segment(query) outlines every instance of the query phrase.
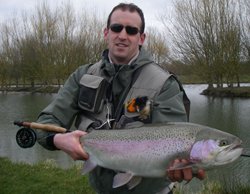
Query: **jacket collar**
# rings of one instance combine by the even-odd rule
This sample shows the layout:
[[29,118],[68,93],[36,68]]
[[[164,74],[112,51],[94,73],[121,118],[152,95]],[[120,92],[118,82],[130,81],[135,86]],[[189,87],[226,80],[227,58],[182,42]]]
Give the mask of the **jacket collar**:
[[112,76],[122,69],[126,71],[130,71],[130,68],[132,72],[136,69],[143,65],[148,64],[153,62],[152,58],[151,53],[145,50],[144,47],[140,47],[140,50],[138,54],[130,61],[130,65],[122,65],[111,63],[109,57],[108,53],[109,51],[107,48],[103,53],[102,64],[102,68],[106,70],[110,77],[111,76]]

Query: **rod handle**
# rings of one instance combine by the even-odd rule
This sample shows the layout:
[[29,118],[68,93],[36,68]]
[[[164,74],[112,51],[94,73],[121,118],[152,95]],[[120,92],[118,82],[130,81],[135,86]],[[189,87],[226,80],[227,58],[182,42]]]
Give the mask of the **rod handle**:
[[41,129],[41,130],[50,131],[64,133],[68,130],[65,128],[51,125],[47,125],[33,122],[30,123],[30,128]]

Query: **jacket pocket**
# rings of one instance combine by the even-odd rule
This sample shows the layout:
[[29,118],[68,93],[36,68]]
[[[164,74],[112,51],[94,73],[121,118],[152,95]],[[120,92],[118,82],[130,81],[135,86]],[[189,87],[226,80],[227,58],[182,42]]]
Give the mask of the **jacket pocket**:
[[86,74],[81,78],[80,82],[81,86],[79,97],[78,104],[81,109],[96,113],[99,113],[102,109],[105,102],[106,96],[106,92],[109,84],[108,83],[103,77],[92,75]]

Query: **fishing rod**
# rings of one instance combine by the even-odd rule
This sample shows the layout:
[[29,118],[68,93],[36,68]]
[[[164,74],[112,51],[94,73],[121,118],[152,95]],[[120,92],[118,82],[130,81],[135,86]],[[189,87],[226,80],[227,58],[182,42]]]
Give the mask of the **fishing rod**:
[[36,134],[33,129],[39,129],[47,131],[51,131],[61,133],[71,132],[65,128],[56,126],[41,124],[33,122],[30,123],[21,121],[14,121],[14,125],[16,125],[24,128],[19,129],[17,133],[16,134],[16,140],[18,145],[23,148],[28,148],[34,146],[34,145],[36,141]]

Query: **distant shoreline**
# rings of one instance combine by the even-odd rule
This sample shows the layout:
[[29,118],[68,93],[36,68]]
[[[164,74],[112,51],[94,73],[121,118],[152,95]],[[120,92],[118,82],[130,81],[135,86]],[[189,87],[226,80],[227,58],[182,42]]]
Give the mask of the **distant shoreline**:
[[0,88],[0,91],[5,92],[19,92],[36,93],[57,93],[60,88],[59,86],[46,86],[40,87],[42,86],[38,87],[24,87],[18,86],[20,87],[8,87]]
[[232,88],[228,87],[222,88],[218,88],[206,89],[201,92],[201,95],[205,95],[219,97],[250,97],[250,87],[246,87],[242,86],[244,87],[234,87]]
[[[203,95],[221,97],[250,97],[250,87],[247,87],[243,86],[241,87],[237,87],[229,88],[231,87],[218,88],[206,89],[200,92],[202,93],[199,94]],[[23,87],[19,86],[21,87],[8,87],[0,88],[0,91],[5,92],[20,92],[39,93],[57,93],[60,88],[59,86],[31,87]]]

